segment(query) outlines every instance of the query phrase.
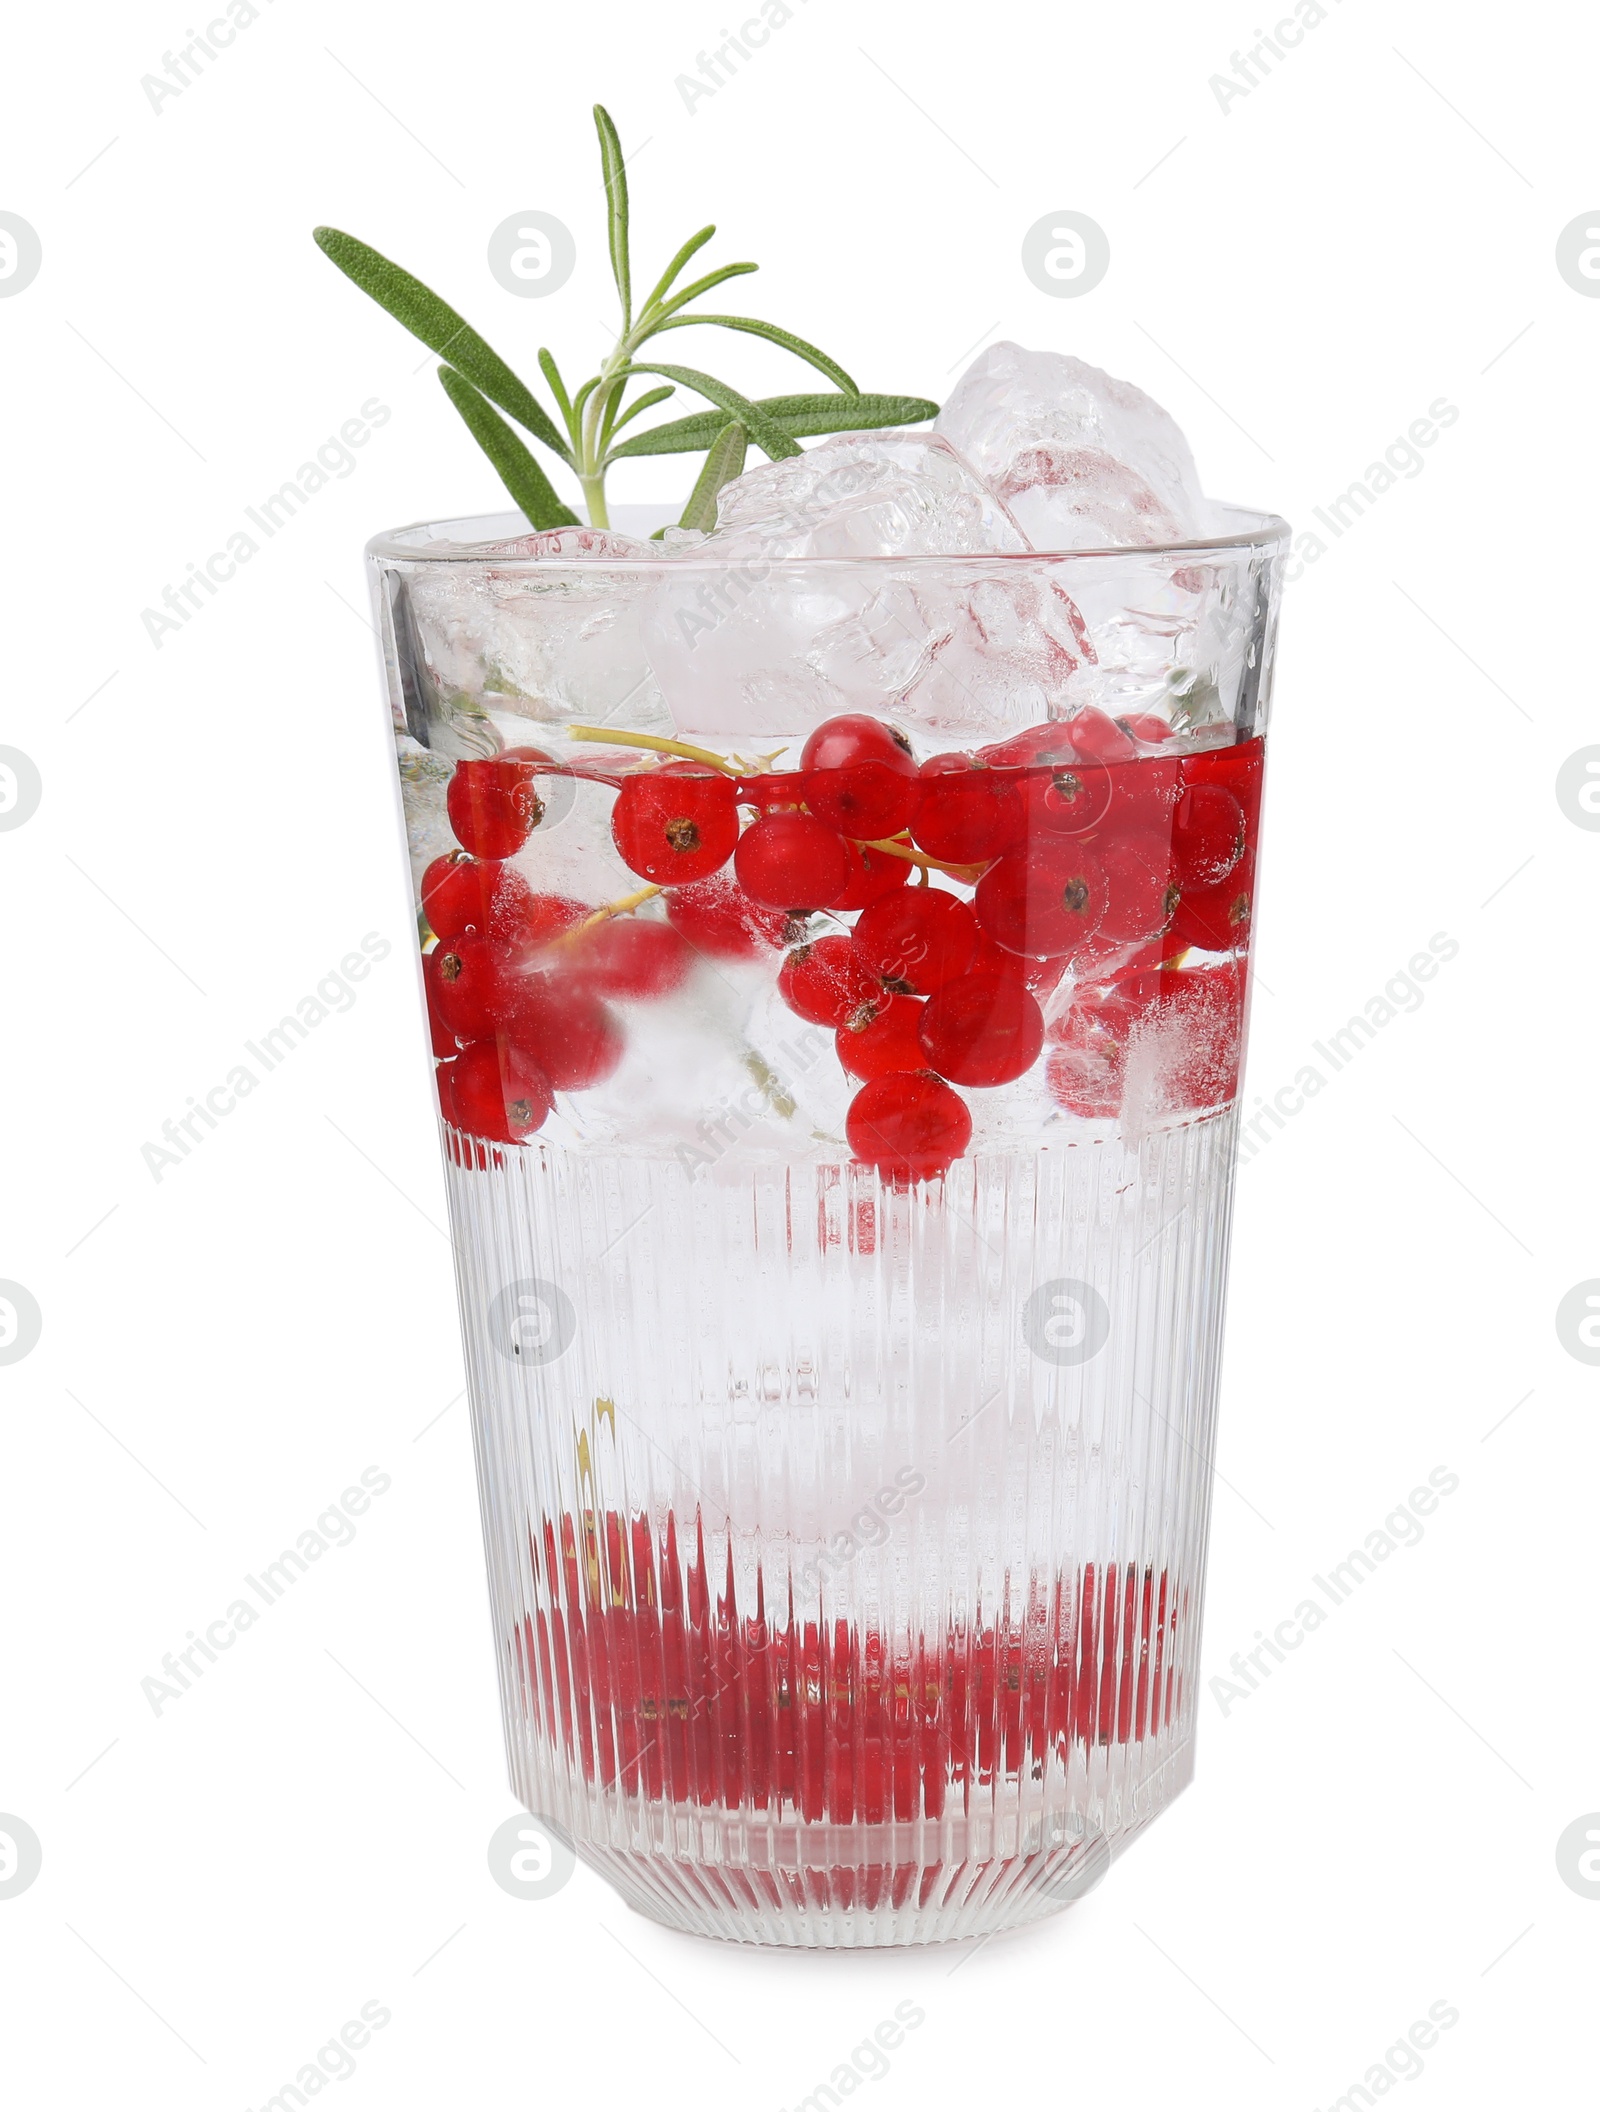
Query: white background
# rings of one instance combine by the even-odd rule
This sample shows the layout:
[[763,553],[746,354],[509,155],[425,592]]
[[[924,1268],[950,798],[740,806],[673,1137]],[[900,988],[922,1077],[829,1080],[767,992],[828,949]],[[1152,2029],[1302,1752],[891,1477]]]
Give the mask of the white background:
[[[1211,86],[1260,19],[1245,3],[939,10],[901,0],[804,0],[741,74],[689,112],[676,85],[729,18],[708,6],[273,5],[159,115],[141,88],[193,18],[144,0],[20,16],[11,28],[0,203],[39,231],[44,268],[0,313],[6,372],[8,667],[0,733],[43,773],[39,812],[0,843],[8,915],[7,1160],[0,1270],[40,1301],[40,1346],[0,1372],[1,1804],[41,1837],[43,1874],[0,1908],[0,2073],[18,2106],[260,2107],[368,2000],[393,2013],[334,2094],[350,2104],[794,2106],[904,1999],[925,2008],[872,2101],[1327,2107],[1439,2000],[1460,2011],[1406,2091],[1458,2108],[1587,2097],[1600,1911],[1557,1872],[1557,1837],[1600,1803],[1593,1647],[1596,1375],[1557,1340],[1557,1302],[1600,1270],[1591,1137],[1593,881],[1600,845],[1557,806],[1558,766],[1597,738],[1593,636],[1599,308],[1556,272],[1557,234],[1600,203],[1591,103],[1600,32],[1577,11],[1345,1],[1226,113]],[[503,503],[417,347],[317,255],[311,225],[341,224],[409,263],[527,372],[542,340],[577,366],[610,312],[590,102],[610,105],[631,158],[637,275],[713,216],[719,257],[763,260],[738,302],[821,341],[867,385],[943,396],[975,344],[1003,335],[1076,352],[1148,387],[1187,427],[1210,491],[1312,518],[1440,396],[1460,419],[1290,590],[1280,667],[1249,1098],[1274,1092],[1436,932],[1460,954],[1241,1174],[1205,1657],[1215,1678],[1441,1465],[1460,1488],[1300,1650],[1229,1709],[1201,1697],[1198,1782],[1079,1910],[1033,1933],[955,1951],[823,1958],[732,1951],[657,1930],[583,1872],[551,1903],[515,1902],[490,1882],[484,1844],[508,1812],[456,1321],[360,550],[379,526]],[[140,1684],[371,1464],[393,1479],[360,1528],[159,1718]],[[369,931],[395,948],[336,1016],[159,1183],[140,1152]],[[140,616],[373,396],[393,412],[357,459],[158,651]],[[488,275],[489,231],[534,207],[575,231],[579,268],[556,296],[519,301]],[[1020,269],[1024,232],[1066,207],[1106,228],[1112,269],[1084,299],[1049,298]],[[673,348],[763,392],[807,383],[775,350],[727,337]],[[617,481],[620,499],[675,496],[685,464],[666,457]]]

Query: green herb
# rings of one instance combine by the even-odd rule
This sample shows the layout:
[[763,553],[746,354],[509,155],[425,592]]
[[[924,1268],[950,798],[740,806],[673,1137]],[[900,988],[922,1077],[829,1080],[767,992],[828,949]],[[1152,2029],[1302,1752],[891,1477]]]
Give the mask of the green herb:
[[[576,476],[590,525],[607,527],[605,473],[619,459],[661,453],[708,454],[685,509],[681,525],[704,529],[714,526],[717,494],[741,469],[750,442],[774,460],[799,453],[799,438],[920,423],[937,415],[938,405],[914,396],[862,393],[840,363],[796,334],[762,319],[696,310],[690,305],[716,285],[759,268],[748,261],[721,266],[674,292],[683,270],[716,233],[708,224],[682,244],[634,316],[627,179],[621,143],[608,112],[595,106],[606,195],[608,250],[621,311],[621,327],[599,371],[570,393],[552,354],[541,347],[537,356],[557,417],[458,313],[423,283],[353,236],[325,226],[315,230],[316,243],[347,276],[446,362],[438,372],[447,395],[534,529],[574,524],[578,517],[558,495],[537,459],[500,413],[504,412]],[[705,325],[759,336],[790,351],[836,385],[832,392],[753,399],[701,369],[639,359],[643,347],[666,331]],[[713,408],[619,437],[641,413],[669,399],[681,386]],[[647,376],[661,381],[626,402],[628,389]]]

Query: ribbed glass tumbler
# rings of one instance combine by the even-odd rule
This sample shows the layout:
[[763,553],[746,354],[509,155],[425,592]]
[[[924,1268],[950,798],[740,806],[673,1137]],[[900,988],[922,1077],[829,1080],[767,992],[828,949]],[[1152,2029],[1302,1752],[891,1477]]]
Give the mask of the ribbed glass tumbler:
[[1027,1923],[1076,1899],[1189,1780],[1235,1138],[1282,523],[1219,507],[1223,533],[1185,546],[1060,554],[719,562],[612,531],[521,532],[511,519],[423,524],[370,545],[436,1068],[512,1787],[639,1911],[684,1930],[756,1943],[841,1947],[940,1941]]

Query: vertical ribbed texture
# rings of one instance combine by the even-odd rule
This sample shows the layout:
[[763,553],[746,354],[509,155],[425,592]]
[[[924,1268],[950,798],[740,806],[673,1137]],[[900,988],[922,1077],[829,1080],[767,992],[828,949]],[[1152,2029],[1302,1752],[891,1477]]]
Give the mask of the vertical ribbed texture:
[[[447,1157],[512,1782],[527,1807],[550,1816],[637,1908],[686,1930],[767,1943],[849,1946],[946,1939],[1011,1926],[1053,1911],[1188,1781],[1235,1127],[1227,1113],[1146,1138],[1018,1148],[958,1162],[943,1182],[897,1191],[860,1166],[723,1162],[693,1174],[674,1161],[535,1146],[496,1154],[452,1137]],[[1061,1279],[1092,1285],[1111,1319],[1102,1347],[1084,1362],[1058,1362],[1024,1320],[1031,1294]],[[501,1293],[522,1281],[558,1287],[556,1334],[513,1353]]]

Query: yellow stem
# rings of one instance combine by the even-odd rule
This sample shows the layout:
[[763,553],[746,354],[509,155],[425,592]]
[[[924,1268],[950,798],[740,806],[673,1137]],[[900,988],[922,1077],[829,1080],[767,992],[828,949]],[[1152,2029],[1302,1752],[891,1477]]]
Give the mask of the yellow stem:
[[927,871],[936,870],[969,885],[975,884],[988,868],[987,863],[972,865],[961,865],[942,862],[919,853],[904,843],[893,839],[867,840],[863,847],[901,858]]
[[663,892],[663,887],[656,885],[650,885],[618,900],[600,907],[561,936],[554,944],[559,948],[569,948],[592,928],[608,920],[630,912]]
[[704,763],[731,777],[738,777],[742,773],[722,757],[702,748],[670,739],[622,730],[572,726],[567,731],[573,740],[605,743],[646,749]]

